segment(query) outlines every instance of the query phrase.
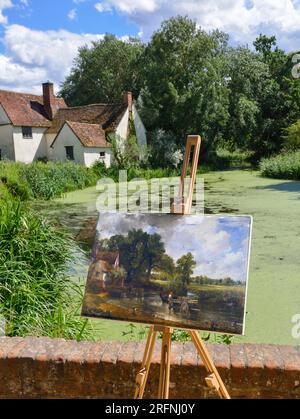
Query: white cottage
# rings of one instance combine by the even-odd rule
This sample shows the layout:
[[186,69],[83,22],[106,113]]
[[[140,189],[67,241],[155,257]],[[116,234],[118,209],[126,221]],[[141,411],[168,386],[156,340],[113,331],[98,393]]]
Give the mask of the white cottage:
[[43,83],[43,96],[4,91],[0,91],[0,157],[19,162],[30,163],[38,159],[45,158],[56,161],[62,161],[71,160],[89,167],[96,161],[101,160],[109,167],[113,161],[112,147],[108,140],[108,136],[112,133],[117,135],[122,142],[126,141],[129,134],[131,122],[134,124],[138,145],[142,150],[147,144],[146,131],[133,102],[131,92],[124,93],[123,102],[111,104],[96,104],[71,108],[67,107],[63,99],[55,97],[52,83]]

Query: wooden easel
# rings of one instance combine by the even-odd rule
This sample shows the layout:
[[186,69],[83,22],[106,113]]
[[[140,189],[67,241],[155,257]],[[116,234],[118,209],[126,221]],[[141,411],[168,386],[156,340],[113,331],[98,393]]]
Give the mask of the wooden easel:
[[[157,337],[157,333],[161,332],[163,335],[162,341],[160,375],[158,399],[169,399],[170,371],[171,340],[174,328],[161,326],[151,326],[148,337],[142,363],[141,368],[136,378],[136,384],[135,399],[142,399],[145,391],[156,341]],[[197,170],[200,154],[201,140],[200,136],[188,136],[178,198],[171,207],[171,213],[184,215],[190,214],[192,205],[193,193],[196,180]],[[215,390],[221,399],[230,399],[229,394],[219,374],[207,349],[200,337],[198,332],[194,330],[188,330],[190,336],[209,375],[205,380],[208,387]],[[189,189],[185,199],[185,182],[193,146],[194,152],[191,171]]]

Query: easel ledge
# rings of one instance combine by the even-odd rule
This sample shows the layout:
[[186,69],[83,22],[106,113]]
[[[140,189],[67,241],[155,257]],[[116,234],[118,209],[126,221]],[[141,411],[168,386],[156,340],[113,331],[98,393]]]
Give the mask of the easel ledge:
[[[162,342],[160,374],[158,399],[169,399],[170,375],[170,365],[171,343],[173,328],[161,326],[151,326],[148,337],[142,363],[141,368],[136,378],[136,386],[135,399],[143,399],[151,365],[153,354],[158,332],[163,334]],[[171,213],[185,215],[190,214],[192,205],[193,193],[195,185],[201,145],[201,136],[188,136],[178,198],[171,207]],[[215,390],[221,399],[230,399],[230,396],[223,381],[219,374],[207,349],[198,332],[194,330],[188,330],[189,333],[199,355],[209,375],[205,380],[208,387]],[[194,150],[189,189],[186,200],[185,197],[185,182],[193,146]]]

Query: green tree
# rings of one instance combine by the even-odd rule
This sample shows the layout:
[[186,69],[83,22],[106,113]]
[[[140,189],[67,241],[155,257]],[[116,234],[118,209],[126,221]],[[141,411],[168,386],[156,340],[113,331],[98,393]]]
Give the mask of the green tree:
[[157,234],[152,234],[154,235],[148,235],[145,251],[145,259],[147,266],[147,280],[150,281],[151,277],[152,270],[159,267],[161,263],[165,250],[163,242],[161,240],[161,236]]
[[137,63],[143,51],[143,44],[138,40],[133,38],[126,41],[119,40],[113,35],[106,35],[102,41],[93,42],[91,47],[85,46],[79,49],[78,55],[75,60],[69,76],[66,79],[62,86],[60,94],[65,99],[69,106],[75,106],[101,102],[108,103],[121,101],[123,91],[131,91],[137,96],[139,92],[138,79],[138,67]]
[[284,134],[283,138],[284,142],[284,146],[285,150],[290,151],[295,151],[300,150],[300,120],[298,120],[298,121],[290,126],[286,129],[284,130]]
[[188,253],[177,260],[176,266],[177,280],[181,282],[184,286],[186,286],[190,284],[192,275],[193,275],[194,269],[196,267],[196,263],[192,253]]
[[107,240],[100,241],[100,247],[109,251],[114,251],[118,250],[120,253],[120,264],[125,270],[127,274],[125,282],[130,283],[142,281],[149,281],[151,277],[151,273],[154,268],[159,266],[162,259],[165,253],[165,248],[160,235],[156,234],[150,235],[142,230],[140,229],[134,229],[129,231],[127,236],[123,235],[116,235]]
[[209,34],[197,27],[196,23],[186,17],[181,16],[164,21],[159,31],[155,32],[146,48],[141,60],[143,87],[139,104],[142,117],[149,131],[160,128],[167,132],[173,133],[177,144],[183,145],[187,134],[201,133],[205,140],[206,147],[211,146],[220,136],[228,117],[227,111],[228,91],[225,78],[226,73],[224,65],[224,51],[226,50],[228,37],[223,33],[216,31]]

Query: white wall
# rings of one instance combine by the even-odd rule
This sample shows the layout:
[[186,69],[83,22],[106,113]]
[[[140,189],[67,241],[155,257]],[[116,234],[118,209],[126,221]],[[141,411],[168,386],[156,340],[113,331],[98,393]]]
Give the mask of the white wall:
[[13,129],[12,125],[2,125],[4,126],[0,126],[0,146],[2,158],[5,158],[11,160],[15,160],[15,156],[13,138]]
[[57,137],[52,148],[52,154],[51,159],[57,161],[66,161],[66,151],[65,146],[74,146],[74,161],[79,164],[85,164],[84,157],[84,148],[78,138],[67,124],[65,124],[60,132]]
[[48,160],[53,160],[53,149],[51,147],[55,139],[57,134],[48,134],[47,132],[46,137],[47,156]]
[[12,123],[11,122],[8,117],[3,107],[2,106],[1,104],[0,107],[0,125],[4,125]]
[[140,147],[146,147],[147,145],[147,139],[146,130],[144,125],[141,119],[135,106],[133,104],[133,116],[134,124],[136,132],[137,140],[139,148]]
[[112,154],[112,150],[109,148],[87,148],[87,146],[84,150],[84,159],[86,167],[91,167],[96,161],[100,160],[100,152],[105,152],[106,156],[105,157],[104,164],[105,162],[106,167],[110,167],[112,163],[113,158]]
[[116,133],[119,136],[124,139],[127,139],[129,127],[129,110],[128,108],[117,128]]
[[22,131],[22,127],[14,127],[13,132],[14,145],[15,153],[15,161],[26,163],[30,163],[40,158],[45,158],[47,155],[46,143],[45,128],[32,128],[33,138],[31,139],[23,138]]

